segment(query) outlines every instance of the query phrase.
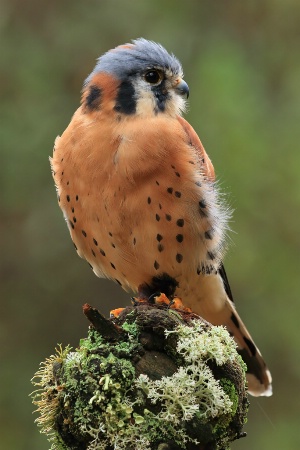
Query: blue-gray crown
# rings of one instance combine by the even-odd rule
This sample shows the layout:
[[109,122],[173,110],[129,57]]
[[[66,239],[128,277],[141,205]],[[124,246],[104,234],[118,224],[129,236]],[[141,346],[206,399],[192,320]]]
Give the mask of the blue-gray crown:
[[97,73],[102,72],[111,73],[121,80],[125,78],[129,75],[140,73],[152,68],[160,68],[169,70],[176,75],[182,76],[182,67],[179,61],[173,54],[169,54],[163,46],[152,41],[149,41],[143,38],[140,38],[132,41],[132,44],[126,44],[131,47],[121,46],[107,52],[99,58],[93,71],[85,81],[85,85],[89,83],[90,79]]

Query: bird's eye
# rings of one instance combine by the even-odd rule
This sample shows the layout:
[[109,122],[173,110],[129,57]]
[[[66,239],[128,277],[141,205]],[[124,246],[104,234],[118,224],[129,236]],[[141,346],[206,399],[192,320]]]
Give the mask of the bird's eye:
[[157,84],[161,79],[162,78],[160,72],[156,70],[152,69],[152,70],[147,71],[144,76],[146,81],[147,82],[151,84]]

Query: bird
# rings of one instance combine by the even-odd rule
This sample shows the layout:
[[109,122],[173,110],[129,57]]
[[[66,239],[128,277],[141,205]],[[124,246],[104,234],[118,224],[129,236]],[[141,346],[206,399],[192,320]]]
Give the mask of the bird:
[[224,199],[215,176],[214,167],[195,130],[183,117],[190,89],[183,78],[183,69],[178,59],[161,45],[142,37],[111,49],[98,58],[95,67],[83,84],[81,102],[64,133],[55,140],[53,155],[50,161],[59,203],[68,226],[77,253],[87,261],[97,276],[111,279],[127,291],[137,292],[149,298],[157,292],[163,292],[170,298],[175,296],[181,298],[185,306],[212,324],[225,326],[236,342],[238,350],[247,366],[248,392],[255,396],[270,396],[272,392],[272,378],[262,356],[237,312],[223,263],[226,250],[231,212]]

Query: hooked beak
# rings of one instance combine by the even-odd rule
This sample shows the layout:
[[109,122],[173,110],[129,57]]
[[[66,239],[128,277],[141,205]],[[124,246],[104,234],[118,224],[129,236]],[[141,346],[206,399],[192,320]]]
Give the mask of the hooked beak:
[[188,85],[184,80],[180,79],[180,80],[176,86],[175,87],[175,91],[180,95],[187,98],[185,99],[188,99],[189,95],[189,89]]

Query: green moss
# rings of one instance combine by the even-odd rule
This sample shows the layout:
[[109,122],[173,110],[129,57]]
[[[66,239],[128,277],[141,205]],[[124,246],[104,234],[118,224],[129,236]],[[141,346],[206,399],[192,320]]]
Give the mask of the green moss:
[[137,338],[139,333],[139,329],[136,323],[135,322],[131,322],[131,320],[134,320],[134,316],[133,313],[127,315],[127,320],[122,325],[123,330],[126,331],[131,339],[133,338]]
[[166,347],[171,339],[176,343],[176,358],[182,363],[173,375],[154,380],[143,374],[136,377],[133,361],[141,347],[139,340],[139,328],[135,322],[135,314],[130,314],[129,320],[123,323],[124,336],[116,343],[107,342],[93,329],[89,330],[88,337],[80,341],[80,347],[74,351],[68,346],[64,351],[60,346],[55,356],[48,358],[36,376],[39,381],[34,383],[41,388],[34,395],[34,402],[38,407],[39,416],[37,420],[42,432],[47,435],[54,450],[69,449],[80,449],[82,441],[88,450],[104,450],[109,446],[123,450],[150,450],[151,446],[157,446],[162,442],[172,442],[184,449],[188,443],[204,443],[214,440],[222,444],[223,449],[229,440],[227,429],[238,408],[239,400],[234,384],[226,378],[216,379],[210,366],[210,361],[219,366],[238,360],[235,345],[224,327],[209,327],[198,321],[191,322],[192,327],[180,323],[172,330],[165,331]]
[[228,396],[230,399],[232,403],[231,410],[231,414],[234,415],[236,414],[239,403],[239,399],[238,394],[234,385],[232,381],[231,381],[227,378],[223,378],[219,381],[224,391]]
[[[81,347],[73,352],[69,346],[63,351],[60,347],[58,352],[44,363],[41,370],[35,375],[41,379],[38,384],[42,389],[34,393],[34,402],[38,406],[38,410],[41,414],[37,421],[43,433],[47,434],[53,445],[53,449],[62,449],[62,443],[56,421],[58,415],[67,412],[70,428],[75,435],[88,434],[95,438],[101,433],[101,428],[105,429],[107,433],[116,433],[118,429],[123,427],[132,417],[132,407],[123,401],[126,391],[132,384],[135,374],[135,370],[132,364],[128,359],[120,358],[119,353],[125,349],[129,351],[136,343],[124,342],[112,350],[111,346],[103,341],[100,335],[93,329],[89,331],[88,338],[81,340]],[[59,383],[59,390],[54,384],[54,367]]]

